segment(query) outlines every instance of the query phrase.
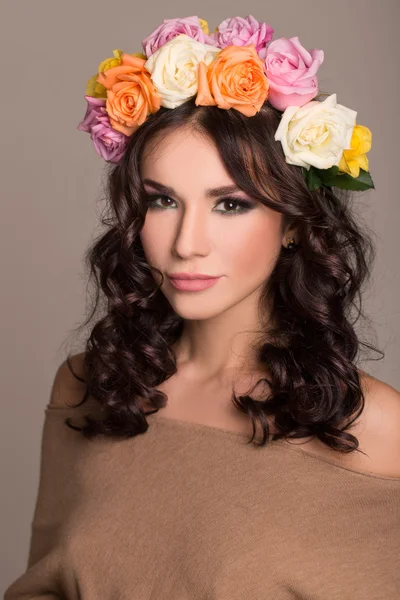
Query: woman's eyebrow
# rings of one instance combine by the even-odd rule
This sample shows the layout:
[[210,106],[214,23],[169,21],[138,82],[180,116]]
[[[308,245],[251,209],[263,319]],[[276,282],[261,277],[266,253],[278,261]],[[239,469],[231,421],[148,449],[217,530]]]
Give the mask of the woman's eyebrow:
[[[243,191],[235,184],[231,184],[233,185],[221,186],[205,190],[206,197],[212,198],[225,195],[234,193],[239,191]],[[160,183],[150,178],[143,179],[143,184],[147,184],[164,194],[170,196],[174,196],[180,200],[179,196],[173,188]]]

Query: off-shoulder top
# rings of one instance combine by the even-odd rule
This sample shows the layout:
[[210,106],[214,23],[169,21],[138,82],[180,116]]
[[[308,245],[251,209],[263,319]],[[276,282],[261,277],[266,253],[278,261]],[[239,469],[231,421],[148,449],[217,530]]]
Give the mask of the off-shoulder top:
[[57,407],[47,404],[42,437],[40,479],[32,526],[27,568],[6,590],[4,600],[41,599],[104,600],[398,600],[400,596],[400,479],[351,470],[280,439],[260,448],[247,443],[248,435],[211,426],[165,417],[158,413],[148,415],[149,430],[132,438],[121,440],[101,437],[89,440],[63,423],[67,416],[79,425],[87,409]]

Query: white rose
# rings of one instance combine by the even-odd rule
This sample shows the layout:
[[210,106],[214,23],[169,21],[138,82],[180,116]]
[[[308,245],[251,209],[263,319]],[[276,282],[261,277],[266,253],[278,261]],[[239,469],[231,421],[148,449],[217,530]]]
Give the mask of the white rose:
[[323,101],[310,101],[301,107],[290,106],[283,112],[280,123],[275,134],[275,140],[281,142],[287,163],[304,167],[308,170],[313,166],[319,169],[327,169],[335,165],[338,166],[344,150],[351,148],[351,139],[356,120],[357,112],[338,104],[336,94],[332,94]]
[[208,66],[222,49],[201,43],[185,34],[180,34],[166,43],[160,48],[145,62],[144,67],[150,72],[153,83],[161,99],[161,105],[168,108],[175,108],[197,93],[198,87],[198,62],[203,62]]

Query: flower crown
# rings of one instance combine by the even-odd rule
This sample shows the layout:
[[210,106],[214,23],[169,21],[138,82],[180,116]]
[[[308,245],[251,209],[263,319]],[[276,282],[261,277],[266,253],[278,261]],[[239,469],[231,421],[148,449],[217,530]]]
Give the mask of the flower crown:
[[143,53],[128,54],[118,49],[113,50],[113,57],[105,59],[99,66],[98,71],[88,82],[85,97],[87,104],[85,118],[78,124],[78,129],[89,133],[98,154],[108,162],[118,163],[124,154],[129,138],[150,114],[157,112],[161,106],[174,109],[193,96],[197,106],[216,106],[221,109],[234,109],[249,117],[259,112],[265,100],[282,114],[274,139],[281,143],[287,163],[301,167],[308,189],[315,190],[321,186],[357,190],[375,188],[369,172],[367,153],[371,149],[372,133],[366,126],[356,125],[356,111],[337,103],[336,94],[327,95],[324,101],[312,100],[319,94],[317,72],[324,59],[324,50],[313,49],[307,52],[297,37],[273,39],[274,28],[250,15],[246,18],[238,17],[227,18],[210,34],[207,22],[195,16],[167,19],[142,41]]

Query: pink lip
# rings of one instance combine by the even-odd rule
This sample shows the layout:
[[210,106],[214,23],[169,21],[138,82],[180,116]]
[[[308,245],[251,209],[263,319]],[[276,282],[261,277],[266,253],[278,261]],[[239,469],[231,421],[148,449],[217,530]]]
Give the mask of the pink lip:
[[208,288],[216,284],[221,277],[215,277],[204,279],[205,278],[197,279],[179,279],[174,277],[169,277],[171,284],[177,289],[181,291],[200,291]]

